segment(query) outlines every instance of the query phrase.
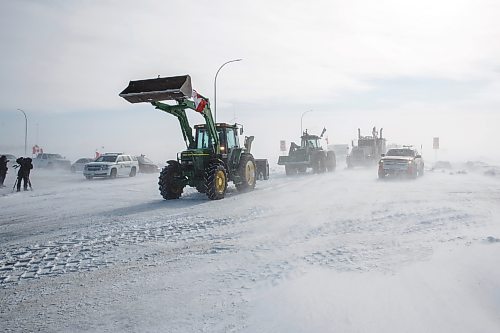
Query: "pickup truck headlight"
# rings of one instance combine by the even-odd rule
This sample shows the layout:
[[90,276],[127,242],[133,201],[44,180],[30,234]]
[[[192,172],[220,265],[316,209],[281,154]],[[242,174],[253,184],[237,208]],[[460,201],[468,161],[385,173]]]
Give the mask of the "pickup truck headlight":
[[102,168],[104,170],[108,170],[109,169],[109,165],[103,165]]

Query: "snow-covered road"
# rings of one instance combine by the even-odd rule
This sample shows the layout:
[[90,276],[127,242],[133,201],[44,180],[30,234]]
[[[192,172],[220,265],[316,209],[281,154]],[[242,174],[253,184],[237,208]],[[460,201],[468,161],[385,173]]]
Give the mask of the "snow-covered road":
[[2,331],[84,332],[440,332],[500,332],[500,270],[497,266],[500,255],[500,177],[490,177],[477,173],[429,172],[418,180],[377,181],[374,170],[338,170],[334,173],[286,178],[282,172],[275,172],[269,181],[259,182],[255,192],[240,194],[231,186],[225,200],[211,201],[189,188],[180,200],[165,201],[158,195],[156,175],[139,175],[133,178],[85,180],[80,174],[57,175],[40,171],[32,173],[34,192],[12,193],[9,187],[0,191],[0,316]]

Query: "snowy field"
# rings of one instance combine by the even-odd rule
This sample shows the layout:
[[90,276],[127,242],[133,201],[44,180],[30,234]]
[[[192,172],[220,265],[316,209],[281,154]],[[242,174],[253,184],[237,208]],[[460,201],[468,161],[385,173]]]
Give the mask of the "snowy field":
[[424,177],[414,180],[377,181],[375,169],[339,170],[334,173],[288,177],[279,169],[272,174],[270,180],[259,182],[255,191],[239,195],[232,184],[225,200],[210,201],[192,189],[187,189],[180,200],[164,201],[157,192],[157,175],[139,175],[133,178],[85,180],[81,174],[59,174],[34,170],[32,177],[34,191],[12,193],[13,172],[0,193],[0,323],[2,332],[403,332],[500,332],[500,177],[479,172],[427,172]]

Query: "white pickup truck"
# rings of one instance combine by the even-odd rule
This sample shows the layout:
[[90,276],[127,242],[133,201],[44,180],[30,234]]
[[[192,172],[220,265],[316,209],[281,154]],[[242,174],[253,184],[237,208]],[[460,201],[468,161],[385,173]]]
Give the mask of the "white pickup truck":
[[408,147],[400,148],[389,149],[385,155],[383,153],[382,157],[379,161],[378,176],[381,179],[391,176],[405,176],[415,178],[424,174],[424,162],[421,155],[415,150]]
[[40,153],[32,160],[34,168],[45,168],[52,169],[56,168],[70,170],[71,162],[59,154],[44,153]]
[[84,167],[83,174],[89,180],[95,177],[102,177],[115,178],[118,176],[125,176],[134,177],[137,173],[139,169],[138,159],[128,154],[118,153],[106,153],[97,158],[94,162],[87,163]]

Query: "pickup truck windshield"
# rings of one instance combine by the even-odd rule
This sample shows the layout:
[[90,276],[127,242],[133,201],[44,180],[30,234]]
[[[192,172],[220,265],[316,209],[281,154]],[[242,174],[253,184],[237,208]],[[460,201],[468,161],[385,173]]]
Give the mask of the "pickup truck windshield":
[[409,149],[391,149],[387,152],[386,156],[406,156],[413,157],[415,156],[415,152],[413,150]]

